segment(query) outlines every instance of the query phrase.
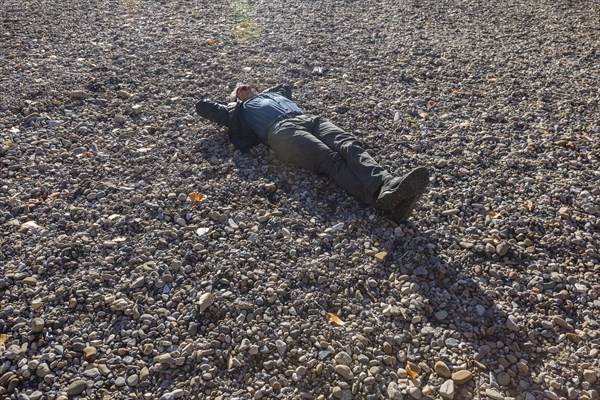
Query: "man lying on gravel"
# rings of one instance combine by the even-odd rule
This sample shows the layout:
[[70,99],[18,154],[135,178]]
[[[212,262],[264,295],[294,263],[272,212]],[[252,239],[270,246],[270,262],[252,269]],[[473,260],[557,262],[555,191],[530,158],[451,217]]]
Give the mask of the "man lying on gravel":
[[242,152],[247,152],[253,147],[261,143],[269,147],[278,158],[314,172],[326,174],[337,184],[360,201],[386,211],[396,223],[407,219],[416,203],[426,190],[429,180],[429,170],[424,167],[418,167],[402,177],[394,177],[378,164],[367,152],[356,138],[328,121],[318,116],[303,113],[299,107],[291,100],[291,87],[286,84],[280,84],[259,94],[254,87],[247,85],[239,85],[235,91],[236,102],[230,103],[212,101],[207,99],[197,102],[195,108],[199,115],[213,122],[228,128],[228,136],[232,144]]

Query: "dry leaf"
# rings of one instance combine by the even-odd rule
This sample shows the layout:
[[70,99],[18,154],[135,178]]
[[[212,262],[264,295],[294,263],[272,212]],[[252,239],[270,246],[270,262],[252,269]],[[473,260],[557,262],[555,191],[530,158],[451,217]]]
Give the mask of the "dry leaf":
[[532,211],[533,209],[533,204],[531,200],[527,200],[529,201],[526,201],[525,205],[525,209],[528,211]]
[[332,313],[326,313],[325,316],[326,319],[331,323],[336,326],[344,326],[345,324],[345,322],[341,320],[338,316]]
[[405,368],[406,372],[410,377],[411,379],[415,379],[418,375],[417,372],[413,371],[411,367],[407,364]]
[[204,200],[205,196],[201,194],[196,192],[193,192],[188,195],[188,196],[191,201],[195,203]]
[[7,334],[0,334],[0,346],[4,345],[7,341],[8,341],[9,337]]
[[498,218],[500,217],[500,213],[495,211],[490,211],[487,213],[490,218]]
[[210,46],[212,46],[216,44],[216,42],[214,40],[210,39],[209,39],[205,42]]

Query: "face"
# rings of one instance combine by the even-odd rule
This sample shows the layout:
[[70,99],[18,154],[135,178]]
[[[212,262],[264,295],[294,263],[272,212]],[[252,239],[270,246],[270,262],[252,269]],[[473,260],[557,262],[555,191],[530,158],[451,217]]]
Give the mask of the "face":
[[258,93],[255,88],[249,85],[240,85],[236,90],[236,98],[241,101],[244,101],[253,97],[257,95]]

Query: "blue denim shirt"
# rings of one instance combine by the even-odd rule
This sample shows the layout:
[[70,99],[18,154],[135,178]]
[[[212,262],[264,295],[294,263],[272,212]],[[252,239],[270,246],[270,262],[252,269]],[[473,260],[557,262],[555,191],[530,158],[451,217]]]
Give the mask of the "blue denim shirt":
[[249,127],[259,138],[263,143],[267,142],[268,129],[273,121],[281,115],[292,112],[302,113],[299,107],[293,102],[285,97],[276,93],[266,92],[258,95],[244,102],[241,117],[245,125]]

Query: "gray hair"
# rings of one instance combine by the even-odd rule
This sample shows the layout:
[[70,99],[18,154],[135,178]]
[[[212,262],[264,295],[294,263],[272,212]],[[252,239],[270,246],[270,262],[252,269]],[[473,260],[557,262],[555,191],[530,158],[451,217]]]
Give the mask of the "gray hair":
[[238,83],[230,94],[229,97],[229,99],[233,102],[237,101],[237,96],[236,94],[238,89],[243,86],[253,86],[246,83]]

